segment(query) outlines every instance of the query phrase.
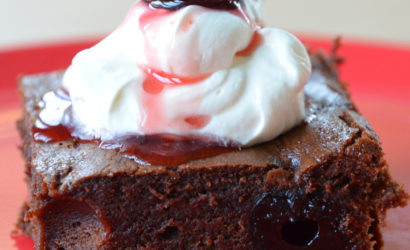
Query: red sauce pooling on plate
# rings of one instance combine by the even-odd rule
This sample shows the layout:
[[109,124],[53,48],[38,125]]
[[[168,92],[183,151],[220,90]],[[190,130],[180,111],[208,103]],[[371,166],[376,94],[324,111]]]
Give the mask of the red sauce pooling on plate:
[[14,241],[15,244],[13,245],[15,246],[17,250],[33,250],[34,248],[34,242],[27,236],[21,233],[21,234],[16,235],[12,235],[11,237]]

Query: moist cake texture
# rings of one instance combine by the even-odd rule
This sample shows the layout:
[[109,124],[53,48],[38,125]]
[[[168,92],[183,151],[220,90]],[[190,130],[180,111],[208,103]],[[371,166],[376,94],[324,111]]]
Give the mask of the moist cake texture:
[[313,68],[312,75],[305,88],[306,106],[306,118],[304,122],[290,131],[271,141],[237,151],[220,154],[216,156],[192,161],[177,166],[145,165],[124,157],[115,150],[100,149],[96,144],[65,141],[53,143],[36,143],[32,137],[32,127],[39,111],[38,104],[43,94],[60,86],[63,72],[27,76],[20,78],[20,86],[24,99],[24,116],[18,125],[23,141],[23,151],[26,163],[26,179],[30,192],[29,200],[24,205],[19,227],[34,240],[36,249],[283,249],[380,249],[383,243],[380,231],[387,209],[406,205],[408,197],[403,188],[391,179],[378,138],[365,118],[358,112],[343,84],[338,78],[335,60],[319,53],[311,57]]

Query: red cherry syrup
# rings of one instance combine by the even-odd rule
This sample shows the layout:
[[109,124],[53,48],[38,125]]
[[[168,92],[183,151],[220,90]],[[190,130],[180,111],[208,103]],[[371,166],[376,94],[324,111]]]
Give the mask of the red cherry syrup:
[[[38,116],[36,122],[32,129],[32,136],[35,141],[41,143],[50,143],[64,141],[71,141],[75,143],[93,143],[99,145],[100,148],[105,149],[115,150],[128,158],[134,159],[138,163],[157,165],[176,166],[194,160],[218,155],[219,154],[236,150],[240,147],[234,143],[213,139],[209,137],[201,135],[184,136],[169,134],[130,134],[115,138],[109,141],[103,141],[97,138],[92,139],[81,136],[81,132],[75,128],[69,114],[66,114],[59,124],[51,126],[45,123]],[[143,68],[147,76],[146,80],[142,85],[147,94],[144,98],[153,100],[155,102],[159,100],[155,99],[164,88],[185,84],[191,84],[201,80],[205,77],[193,78],[180,78],[146,68]],[[199,129],[207,125],[211,118],[205,115],[194,115],[185,117],[184,122],[192,128]],[[156,118],[160,117],[160,113],[146,105],[148,112],[155,114],[147,117],[148,123],[146,124],[155,126]],[[55,97],[66,100],[70,96],[58,94],[62,91],[56,91]]]
[[145,2],[149,4],[150,7],[157,9],[162,9],[175,10],[191,5],[197,5],[205,7],[214,9],[229,10],[235,9],[237,8],[240,1],[238,0],[205,0],[207,1],[201,0],[144,0]]
[[184,85],[194,84],[204,80],[210,76],[209,74],[201,76],[193,77],[182,77],[166,73],[162,71],[155,70],[148,67],[140,67],[145,72],[146,78],[143,84],[144,91],[150,94],[159,94],[164,88],[169,87]]
[[236,150],[239,148],[232,143],[226,145],[223,143],[204,136],[182,136],[170,134],[160,134],[142,135],[136,134],[116,138],[110,141],[103,141],[99,139],[89,140],[74,136],[67,126],[62,125],[56,126],[47,126],[43,128],[32,127],[34,141],[41,143],[49,143],[63,141],[71,141],[75,143],[93,143],[99,145],[100,148],[110,150],[116,150],[124,156],[128,158],[133,159],[137,162],[150,165],[155,165],[176,166],[190,161],[213,156]]
[[[122,136],[109,141],[103,141],[97,138],[89,139],[82,138],[81,133],[71,126],[70,119],[63,119],[60,124],[51,126],[42,121],[38,116],[36,124],[32,129],[33,140],[40,143],[50,143],[64,141],[71,141],[75,143],[93,143],[104,149],[116,150],[126,157],[133,159],[137,162],[146,164],[176,166],[194,160],[214,156],[223,153],[238,150],[239,146],[235,143],[213,139],[210,137],[194,135],[190,136],[182,136],[170,134],[134,134]],[[160,95],[166,88],[188,84],[193,84],[206,79],[209,75],[194,77],[179,77],[146,67],[141,67],[146,76],[143,86],[145,94],[142,98],[144,107],[147,111],[145,127],[154,128],[162,121],[163,113]],[[240,0],[143,0],[148,5],[147,10],[140,18],[140,29],[144,30],[153,19],[167,15],[172,11],[190,5],[197,5],[214,9],[227,10],[247,20],[246,15],[240,7]],[[192,115],[184,118],[182,122],[194,129],[200,129],[206,126],[212,118],[205,115]],[[262,42],[262,36],[256,31],[248,47],[237,53],[237,56],[245,57],[250,56]],[[55,93],[57,97],[67,100],[68,95],[59,95]]]

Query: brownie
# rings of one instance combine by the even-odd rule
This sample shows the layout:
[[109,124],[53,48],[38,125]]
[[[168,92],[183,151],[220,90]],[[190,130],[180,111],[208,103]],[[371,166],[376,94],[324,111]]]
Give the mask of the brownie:
[[125,157],[115,150],[103,149],[93,143],[80,143],[70,140],[51,143],[38,143],[33,140],[32,128],[39,111],[38,103],[43,94],[60,86],[63,72],[26,76],[20,78],[20,86],[24,99],[24,118],[17,124],[22,137],[26,179],[30,193],[29,199],[24,205],[19,227],[34,240],[36,249],[279,249],[381,249],[383,244],[380,230],[388,208],[407,205],[408,195],[390,176],[378,137],[364,117],[360,114],[350,98],[345,85],[339,80],[334,56],[328,57],[319,52],[311,56],[313,71],[305,90],[306,104],[306,118],[300,125],[271,141],[237,151],[226,152],[215,156],[194,160],[175,166],[145,164]]

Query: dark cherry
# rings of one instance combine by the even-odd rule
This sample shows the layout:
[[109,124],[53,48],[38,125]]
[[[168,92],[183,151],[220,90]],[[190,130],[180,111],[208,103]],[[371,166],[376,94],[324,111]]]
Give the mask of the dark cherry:
[[317,222],[310,220],[297,220],[299,221],[289,222],[282,225],[282,240],[290,245],[302,247],[305,246],[310,246],[313,242],[319,235],[319,227]]
[[305,194],[291,190],[281,195],[273,195],[268,193],[264,194],[260,200],[259,199],[251,213],[249,224],[249,228],[251,239],[257,249],[276,250],[274,249],[283,250],[303,249],[307,250],[320,249],[346,249],[346,240],[338,230],[338,224],[343,222],[339,215],[343,212],[334,209],[333,205],[315,197],[306,197]]
[[232,10],[237,8],[240,0],[143,0],[146,2],[153,8],[161,8],[171,10],[175,10],[191,5],[197,5],[209,8],[215,9]]

